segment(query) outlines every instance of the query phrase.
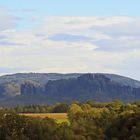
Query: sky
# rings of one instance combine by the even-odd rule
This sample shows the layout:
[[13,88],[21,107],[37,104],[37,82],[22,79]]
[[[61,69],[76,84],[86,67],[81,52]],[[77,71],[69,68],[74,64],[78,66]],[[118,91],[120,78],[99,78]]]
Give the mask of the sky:
[[71,73],[75,72],[86,73],[90,72],[95,73],[113,73],[129,77],[140,80],[140,28],[140,8],[139,10],[140,0],[61,0],[0,0],[0,75],[16,73],[31,72],[49,73],[53,72],[62,73]]

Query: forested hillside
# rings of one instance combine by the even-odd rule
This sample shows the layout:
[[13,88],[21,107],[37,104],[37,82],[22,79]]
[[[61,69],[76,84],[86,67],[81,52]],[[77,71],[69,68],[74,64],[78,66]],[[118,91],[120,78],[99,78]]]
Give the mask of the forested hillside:
[[[125,104],[117,100],[116,101],[105,103],[97,103],[90,101],[84,103],[76,102],[69,105],[64,104],[53,106],[47,106],[46,105],[46,109],[49,108],[53,109],[54,113],[56,108],[61,112],[60,106],[64,106],[68,109],[65,110],[68,115],[68,122],[58,123],[53,119],[47,118],[39,118],[27,117],[23,115],[18,114],[20,111],[16,108],[12,109],[8,109],[4,108],[0,110],[0,139],[3,140],[60,140],[140,140],[140,102],[137,102],[129,104]],[[31,109],[31,105],[30,107],[22,107],[25,109]],[[45,106],[39,106],[44,109]]]
[[73,102],[74,100],[85,101],[89,100],[90,99],[101,102],[110,101],[117,99],[119,99],[125,102],[130,102],[135,101],[140,99],[140,82],[132,79],[116,75],[110,74],[94,74],[90,73],[86,74],[75,74],[77,73],[69,74],[58,74],[54,73],[46,74],[39,74],[31,73],[29,74],[21,74],[9,75],[0,77],[0,105],[9,106],[21,105],[40,104],[52,104],[60,102]]

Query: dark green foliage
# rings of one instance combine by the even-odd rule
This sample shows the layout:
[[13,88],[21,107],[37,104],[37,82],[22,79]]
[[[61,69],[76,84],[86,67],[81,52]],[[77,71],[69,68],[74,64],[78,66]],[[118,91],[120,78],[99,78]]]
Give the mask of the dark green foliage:
[[17,113],[64,113],[68,112],[69,106],[68,104],[64,103],[60,103],[52,106],[48,105],[36,105],[22,106],[18,106],[12,109]]
[[[87,110],[87,107],[82,108],[85,104],[78,104],[76,105],[80,107],[84,110],[83,111],[79,110],[75,113],[74,114],[72,109],[69,113],[69,118],[72,129],[73,130],[75,135],[79,135],[83,137],[87,140],[89,139],[94,140],[139,140],[140,138],[140,107],[138,102],[133,104],[124,104],[118,100],[113,102],[100,104],[100,106],[96,107],[95,108],[96,104],[92,104],[93,107],[91,107],[91,101]],[[74,108],[72,104],[70,108]],[[87,106],[87,103],[86,102],[86,106]]]
[[[7,111],[7,109],[0,109],[0,140],[139,140],[140,138],[140,102],[136,102],[131,104],[125,104],[117,100],[112,102],[106,103],[95,103],[89,102],[83,103],[75,102],[71,105],[61,104],[54,106],[47,106],[50,108],[58,111],[60,110],[60,106],[66,110],[69,106],[68,114],[70,123],[66,123],[58,124],[52,119],[47,118],[41,119],[43,118],[35,118],[27,117],[15,114],[12,110]],[[18,107],[17,111],[22,110]],[[38,106],[29,106],[32,107],[40,107]]]
[[47,113],[51,112],[53,107],[52,106],[44,105],[31,105],[27,106],[18,106],[14,108],[15,112],[18,113]]
[[52,109],[52,113],[64,113],[68,112],[69,105],[65,103],[60,103],[62,104],[55,105]]
[[125,115],[120,116],[116,119],[114,121],[106,131],[105,134],[106,132],[106,136],[108,140],[109,140],[115,137],[116,138],[120,139],[121,140],[127,139],[128,140],[133,140],[140,139],[140,114],[138,114],[136,113],[127,115],[123,116]]
[[54,120],[47,118],[43,119],[39,118],[31,118],[14,114],[15,113],[6,112],[4,112],[0,114],[0,139],[3,140],[44,140],[48,139],[49,140],[53,140],[53,137],[54,133],[57,129],[58,125],[54,122]]

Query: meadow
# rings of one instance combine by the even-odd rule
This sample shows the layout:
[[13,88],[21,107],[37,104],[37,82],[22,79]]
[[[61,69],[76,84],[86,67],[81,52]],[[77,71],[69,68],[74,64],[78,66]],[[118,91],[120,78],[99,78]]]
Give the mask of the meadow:
[[38,118],[36,117],[42,118],[46,118],[47,117],[53,119],[58,123],[69,122],[68,119],[67,113],[21,113],[20,115],[28,116],[29,117],[33,117]]

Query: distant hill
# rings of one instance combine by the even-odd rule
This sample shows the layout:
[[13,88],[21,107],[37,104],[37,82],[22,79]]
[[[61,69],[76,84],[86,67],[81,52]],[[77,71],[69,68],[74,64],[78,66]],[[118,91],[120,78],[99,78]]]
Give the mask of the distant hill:
[[87,74],[77,73],[64,74],[54,73],[19,73],[17,74],[1,76],[0,79],[0,105],[11,105],[38,104],[42,104],[46,103],[51,104],[59,102],[70,102],[75,100],[84,101],[88,100],[103,101],[109,101],[117,99],[127,102],[138,100],[140,99],[140,82],[136,80],[129,78],[117,75],[112,74],[94,73],[85,73]]

